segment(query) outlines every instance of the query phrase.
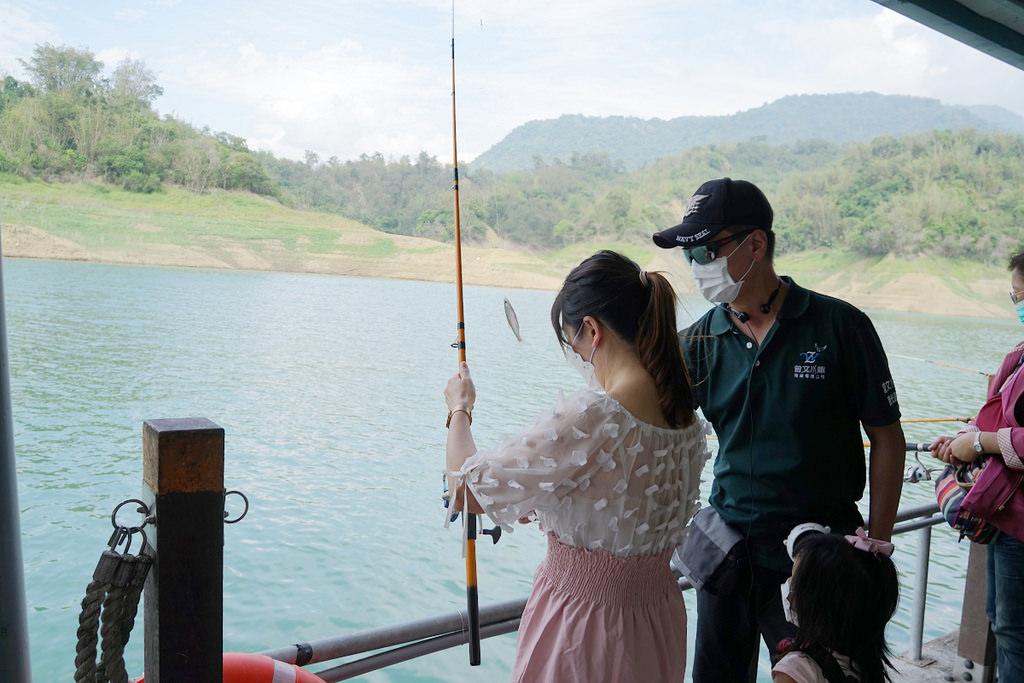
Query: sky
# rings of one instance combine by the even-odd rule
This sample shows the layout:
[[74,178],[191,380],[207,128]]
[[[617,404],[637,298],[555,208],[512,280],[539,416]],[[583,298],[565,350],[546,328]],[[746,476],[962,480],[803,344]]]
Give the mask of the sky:
[[932,97],[946,104],[999,105],[1024,117],[1024,72],[968,47],[867,0],[457,0],[245,0],[0,0],[0,75],[27,76],[21,65],[41,43],[90,50],[109,73],[125,57],[144,62],[164,91],[153,108],[196,126],[245,138],[249,148],[296,160],[313,151],[321,160],[353,160],[380,152],[388,160],[425,153],[447,164],[453,159],[452,40],[454,33],[457,160],[469,162],[526,122],[572,114],[669,119],[689,115],[726,115],[762,106],[787,95],[856,92]]

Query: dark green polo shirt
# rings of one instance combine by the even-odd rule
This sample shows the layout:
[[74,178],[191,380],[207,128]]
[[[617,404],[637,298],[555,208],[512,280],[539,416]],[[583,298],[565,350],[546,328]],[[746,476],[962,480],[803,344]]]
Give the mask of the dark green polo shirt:
[[725,521],[746,534],[752,543],[768,546],[754,555],[785,553],[780,543],[795,524],[811,521],[850,531],[863,521],[855,505],[865,491],[865,451],[859,425],[882,426],[896,422],[901,415],[883,347],[869,318],[853,305],[799,287],[788,277],[789,289],[776,321],[759,347],[736,329],[736,317],[717,306],[679,335],[699,403],[718,437],[718,454],[714,463],[714,481],[709,501]]

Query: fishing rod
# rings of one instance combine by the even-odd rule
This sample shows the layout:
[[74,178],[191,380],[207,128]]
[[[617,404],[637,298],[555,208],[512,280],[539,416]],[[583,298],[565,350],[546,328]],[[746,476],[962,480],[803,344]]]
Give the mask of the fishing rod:
[[[457,319],[457,338],[456,343],[460,364],[466,361],[466,350],[463,293],[458,166],[456,110],[455,65],[455,12],[453,0],[452,7],[451,71],[452,75],[452,99],[454,224]],[[479,608],[476,557],[477,516],[464,509],[464,523],[466,527],[465,557],[466,571],[468,629],[469,659],[471,666],[478,666],[481,662]]]
[[888,355],[896,357],[928,363],[951,368],[982,375],[991,378],[992,374],[963,367],[931,360],[904,355],[892,353]]
[[[934,418],[912,419],[900,419],[899,423],[928,423],[951,422],[957,422],[968,423],[975,418],[969,417],[952,417],[950,418]],[[705,438],[708,440],[717,440],[717,436],[710,435]],[[871,445],[865,441],[864,446],[866,447]]]

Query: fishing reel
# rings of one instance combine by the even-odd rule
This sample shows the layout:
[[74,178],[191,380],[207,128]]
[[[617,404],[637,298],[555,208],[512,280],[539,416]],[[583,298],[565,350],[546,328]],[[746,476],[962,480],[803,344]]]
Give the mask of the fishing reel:
[[490,529],[482,529],[481,533],[492,537],[492,544],[496,544],[500,539],[502,532],[502,530],[500,526],[497,525]]
[[928,467],[920,460],[920,452],[928,452],[930,444],[924,443],[907,443],[907,450],[913,450],[915,462],[907,465],[904,472],[904,482],[911,483],[917,483],[921,481],[931,481],[933,473],[941,471],[942,468]]
[[[500,525],[496,525],[490,529],[481,529],[480,533],[492,537],[492,544],[497,544],[500,539],[502,532]],[[443,475],[444,487],[442,498],[443,507],[447,510],[450,505],[450,493],[448,487],[447,476]],[[457,520],[459,516],[460,512],[453,512],[448,517],[448,522],[453,522]]]
[[923,480],[931,480],[930,472],[922,464],[910,464],[906,466],[904,474],[904,481],[908,483],[917,483]]

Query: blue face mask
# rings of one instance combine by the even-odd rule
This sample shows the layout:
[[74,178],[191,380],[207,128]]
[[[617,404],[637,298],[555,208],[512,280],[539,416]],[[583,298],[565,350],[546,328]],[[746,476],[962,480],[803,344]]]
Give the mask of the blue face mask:
[[1022,324],[1024,324],[1024,299],[1017,302],[1015,306],[1016,311],[1019,319]]

